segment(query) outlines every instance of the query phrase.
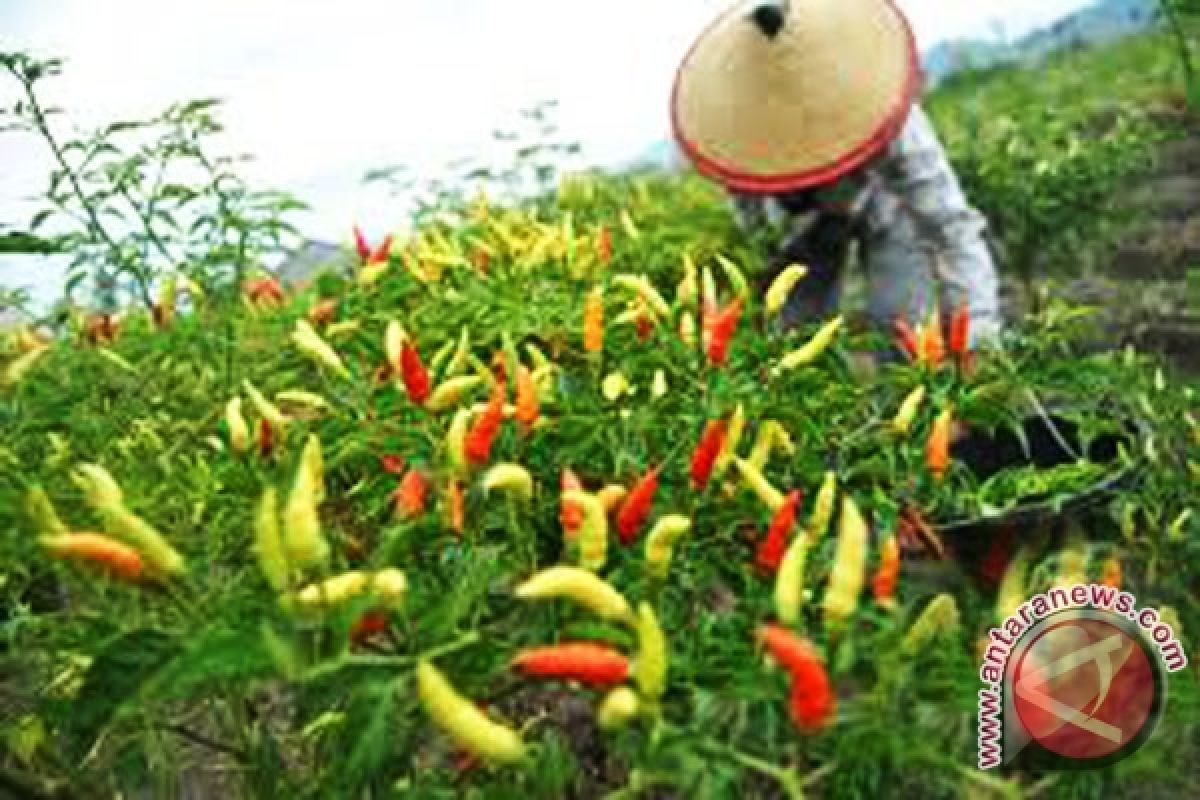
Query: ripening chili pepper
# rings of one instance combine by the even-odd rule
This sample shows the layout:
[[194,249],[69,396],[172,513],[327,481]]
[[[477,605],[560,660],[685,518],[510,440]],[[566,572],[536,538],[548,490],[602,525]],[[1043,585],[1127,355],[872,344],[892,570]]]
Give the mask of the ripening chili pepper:
[[636,715],[639,710],[639,699],[637,693],[628,687],[616,687],[606,695],[597,712],[597,721],[600,728],[604,730],[614,730],[620,728]]
[[503,423],[504,417],[505,384],[499,381],[494,385],[491,397],[485,409],[471,425],[464,442],[465,454],[471,464],[480,465],[486,463],[489,457],[493,441]]
[[935,307],[930,319],[920,328],[920,351],[921,359],[930,367],[935,370],[941,367],[945,356],[945,346],[939,312]]
[[669,514],[659,519],[646,537],[645,554],[647,569],[651,576],[659,580],[665,579],[676,543],[691,530],[692,524],[690,518],[677,514]]
[[584,508],[577,503],[570,502],[566,496],[566,492],[573,490],[582,490],[583,486],[577,475],[569,468],[564,467],[561,472],[560,481],[560,520],[568,541],[573,540],[584,518]]
[[584,347],[587,352],[594,353],[601,351],[603,347],[604,333],[604,304],[603,289],[598,286],[590,290],[585,303],[583,327]]
[[102,519],[106,531],[134,547],[142,557],[147,568],[152,571],[166,575],[178,575],[185,572],[185,563],[183,557],[168,541],[165,536],[145,520],[122,505],[116,505],[96,509]]
[[107,536],[95,533],[83,532],[81,533],[49,534],[39,536],[39,543],[57,558],[81,561],[97,566],[117,578],[134,583],[144,574],[142,557],[135,548]]
[[656,702],[665,691],[668,668],[668,652],[666,639],[653,608],[647,602],[641,602],[638,607],[636,630],[638,642],[638,652],[635,664],[635,676],[639,691],[643,697],[652,702]]
[[34,485],[27,493],[25,507],[26,513],[35,523],[40,533],[60,535],[69,533],[69,530],[59,517],[53,504],[43,488]]
[[794,625],[798,621],[803,598],[804,573],[807,553],[811,539],[809,532],[801,531],[792,541],[783,557],[777,573],[774,594],[776,613],[780,621],[786,625]]
[[308,314],[308,318],[313,325],[318,326],[323,326],[328,324],[333,321],[337,311],[337,301],[332,298],[328,298],[315,302],[310,308]]
[[478,757],[496,764],[516,763],[525,757],[525,748],[518,733],[508,727],[493,721],[474,704],[459,693],[433,664],[426,660],[420,660],[416,670],[419,700],[434,722],[448,734],[458,746]]
[[958,360],[960,367],[963,362],[963,357],[967,354],[969,346],[970,316],[969,307],[965,299],[956,309],[951,320],[949,336],[949,350]]
[[361,645],[374,636],[384,632],[388,625],[388,618],[385,612],[377,610],[372,610],[366,612],[357,618],[349,631],[350,642],[354,645]]
[[774,514],[765,536],[756,552],[755,563],[760,571],[770,574],[776,573],[787,549],[791,532],[794,525],[802,495],[800,491],[792,490],[786,497],[785,501]]
[[924,386],[917,386],[904,399],[892,422],[892,428],[897,434],[902,436],[908,433],[924,398],[926,391]]
[[1120,588],[1122,577],[1122,570],[1120,562],[1115,556],[1111,556],[1103,562],[1101,584],[1116,589]]
[[723,420],[711,420],[706,423],[706,427],[694,452],[690,466],[690,474],[692,486],[697,491],[703,490],[707,485],[718,456],[722,449],[727,430],[727,423]]
[[451,529],[457,533],[462,534],[465,528],[465,495],[461,483],[453,478],[448,481],[446,490],[447,494],[448,520]]
[[421,404],[430,396],[430,380],[429,375],[422,362],[415,346],[410,340],[406,340],[401,349],[401,373],[404,384],[410,398],[414,403]]
[[517,369],[515,392],[516,419],[528,430],[539,417],[539,405],[536,387],[529,369],[523,365],[519,365]]
[[597,256],[601,264],[607,264],[611,261],[612,255],[612,247],[611,232],[607,225],[601,224],[598,231],[597,252]]
[[556,645],[528,648],[520,651],[512,661],[513,667],[528,676],[570,680],[593,686],[609,686],[626,682],[630,674],[629,659],[613,647],[603,644],[591,642],[570,642]]
[[716,366],[723,366],[728,359],[729,345],[739,323],[744,301],[738,297],[714,317],[712,321],[709,340],[706,348],[706,352],[711,363]]
[[838,539],[834,560],[824,600],[824,608],[826,619],[835,624],[840,624],[855,610],[864,579],[867,545],[867,525],[852,497],[847,495],[843,497]]
[[658,485],[658,467],[649,470],[630,491],[617,514],[617,527],[622,544],[627,545],[631,544],[650,512]]
[[530,600],[564,598],[572,601],[604,620],[628,620],[632,613],[630,605],[624,596],[609,583],[592,572],[585,569],[568,566],[554,566],[540,571],[516,587],[514,591],[517,598]]
[[905,354],[912,360],[917,360],[920,355],[920,344],[916,333],[905,317],[897,316],[893,323],[893,329],[896,343]]
[[353,228],[353,235],[355,240],[356,250],[361,262],[365,264],[370,260],[371,250],[369,245],[363,233],[356,224]]
[[876,604],[883,608],[890,610],[896,607],[895,595],[900,567],[900,555],[899,546],[894,535],[889,535],[882,542],[880,548],[880,562],[876,572],[872,578],[872,591]]
[[953,417],[953,410],[947,407],[938,415],[933,424],[926,446],[926,464],[928,469],[935,481],[940,481],[949,467],[950,459],[949,447]]
[[419,469],[411,468],[404,476],[394,494],[397,511],[402,518],[411,518],[424,513],[426,504],[427,482]]

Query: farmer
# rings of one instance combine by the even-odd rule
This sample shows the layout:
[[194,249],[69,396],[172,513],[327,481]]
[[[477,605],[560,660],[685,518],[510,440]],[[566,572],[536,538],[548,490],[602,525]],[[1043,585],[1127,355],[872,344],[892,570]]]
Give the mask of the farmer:
[[766,281],[791,263],[808,266],[808,276],[797,285],[784,310],[785,325],[830,314],[837,304],[841,269],[852,241],[857,239],[868,280],[870,318],[888,330],[899,315],[914,323],[925,320],[936,294],[943,316],[966,302],[970,312],[972,348],[999,330],[996,271],[983,237],[986,222],[968,202],[926,114],[914,103],[921,80],[913,35],[903,14],[888,0],[760,0],[735,4],[699,37],[679,68],[671,100],[674,135],[699,172],[723,184],[731,194],[739,224],[748,232],[774,230],[767,222],[785,226],[768,265]]

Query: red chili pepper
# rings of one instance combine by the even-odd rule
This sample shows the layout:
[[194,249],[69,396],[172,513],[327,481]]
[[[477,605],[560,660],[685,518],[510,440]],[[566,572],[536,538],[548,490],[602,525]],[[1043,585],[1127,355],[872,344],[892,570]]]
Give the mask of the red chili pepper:
[[273,432],[270,422],[267,419],[261,418],[257,429],[259,450],[261,458],[269,458],[273,450],[274,439]]
[[[572,502],[560,496],[560,521],[566,533],[568,539],[574,539],[585,517],[585,510],[582,505],[577,502]],[[569,468],[562,468],[560,480],[560,486],[562,495],[571,490],[581,490],[583,486],[577,475]]]
[[405,466],[405,460],[403,456],[389,454],[381,456],[380,460],[381,465],[385,472],[395,475],[400,475],[404,472]]
[[640,314],[635,321],[636,332],[640,342],[645,341],[649,338],[653,331],[654,327],[653,323],[649,317],[645,314]]
[[711,322],[710,336],[707,347],[707,354],[711,362],[717,366],[722,366],[727,362],[729,344],[736,330],[742,312],[743,302],[741,298],[737,298],[728,306],[714,317]]
[[909,358],[914,360],[917,359],[920,351],[918,337],[906,319],[902,317],[898,317],[893,321],[893,326],[896,342]]
[[760,571],[770,574],[777,572],[787,549],[802,495],[799,490],[793,490],[787,496],[784,503],[774,514],[766,535],[756,553],[756,565]]
[[355,240],[357,252],[361,262],[368,263],[371,253],[370,247],[360,228],[356,224],[353,228],[353,233]]
[[481,272],[487,272],[490,261],[490,256],[487,250],[481,248],[477,248],[474,253],[474,262],[477,269]]
[[375,610],[362,614],[353,624],[349,633],[350,642],[356,646],[361,645],[374,636],[386,630],[388,623],[388,616],[383,612]]
[[486,408],[473,422],[465,440],[464,449],[470,462],[477,465],[486,463],[489,457],[493,441],[500,428],[504,418],[504,402],[506,393],[503,382],[498,381]]
[[787,628],[774,624],[763,626],[760,630],[760,636],[776,661],[791,674],[792,684],[789,707],[792,718],[796,725],[803,730],[810,731],[822,728],[831,720],[836,709],[836,696],[833,691],[823,662],[813,645],[806,639],[799,637]]
[[386,261],[389,259],[393,238],[392,234],[387,234],[377,249],[371,254],[370,263],[376,263]]
[[611,233],[607,225],[602,224],[599,229],[597,249],[598,253],[598,257],[601,264],[608,264],[612,256],[612,250]]
[[403,518],[409,518],[423,513],[425,509],[427,489],[425,478],[419,470],[414,468],[409,470],[402,479],[394,494],[398,511]]
[[638,482],[630,492],[618,512],[617,519],[618,530],[621,542],[626,545],[630,545],[649,514],[658,484],[658,468],[653,468]]
[[969,309],[967,303],[963,301],[952,316],[950,329],[949,342],[949,351],[958,358],[961,367],[962,358],[968,351],[970,320]]
[[418,351],[410,340],[405,340],[401,352],[401,371],[404,384],[410,397],[414,402],[419,404],[424,402],[430,394],[430,379],[427,371],[421,361]]
[[704,489],[707,485],[717,458],[723,446],[727,430],[727,422],[723,420],[709,420],[700,440],[693,454],[690,471],[692,487],[698,491]]
[[550,646],[530,648],[520,651],[512,662],[514,667],[527,675],[576,681],[593,686],[605,686],[623,683],[629,678],[630,666],[628,658],[614,648],[604,644],[587,642],[575,642]]

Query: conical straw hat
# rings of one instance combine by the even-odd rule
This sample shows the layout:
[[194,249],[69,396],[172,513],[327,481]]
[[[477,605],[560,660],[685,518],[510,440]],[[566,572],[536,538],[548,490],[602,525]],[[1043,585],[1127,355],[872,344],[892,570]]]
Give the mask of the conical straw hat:
[[902,128],[920,86],[920,68],[914,39],[907,21],[891,0],[762,0],[737,3],[720,17],[697,39],[678,70],[670,103],[676,140],[701,173],[739,191],[762,193],[791,191],[828,183],[862,165],[886,146]]

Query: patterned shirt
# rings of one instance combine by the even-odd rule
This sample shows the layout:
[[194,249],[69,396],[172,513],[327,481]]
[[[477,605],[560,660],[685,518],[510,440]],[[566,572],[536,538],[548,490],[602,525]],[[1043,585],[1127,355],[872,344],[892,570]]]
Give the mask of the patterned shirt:
[[994,264],[983,237],[987,225],[983,217],[969,204],[928,116],[915,105],[902,131],[884,151],[869,164],[832,185],[802,193],[768,196],[733,193],[735,215],[743,229],[751,229],[767,221],[791,223],[796,234],[802,230],[806,211],[824,208],[853,214],[861,220],[866,267],[870,274],[872,315],[887,323],[900,312],[912,319],[922,319],[932,298],[931,284],[937,283],[943,308],[955,308],[964,297],[969,302],[974,343],[999,332],[998,293]]

